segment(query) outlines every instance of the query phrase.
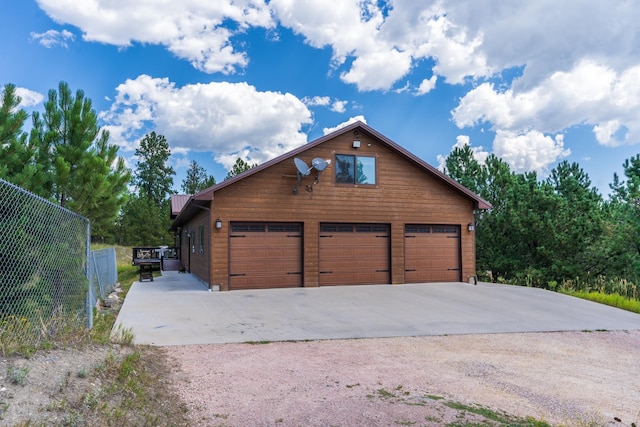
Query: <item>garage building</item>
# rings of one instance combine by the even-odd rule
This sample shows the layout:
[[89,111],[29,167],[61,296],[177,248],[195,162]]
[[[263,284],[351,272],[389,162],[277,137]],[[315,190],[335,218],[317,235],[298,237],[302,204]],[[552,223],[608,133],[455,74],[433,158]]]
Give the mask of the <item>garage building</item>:
[[475,255],[474,212],[491,207],[483,199],[365,124],[356,122],[192,196],[176,195],[172,200],[172,228],[175,232],[183,267],[202,280],[223,290],[267,288],[467,281],[475,277]]

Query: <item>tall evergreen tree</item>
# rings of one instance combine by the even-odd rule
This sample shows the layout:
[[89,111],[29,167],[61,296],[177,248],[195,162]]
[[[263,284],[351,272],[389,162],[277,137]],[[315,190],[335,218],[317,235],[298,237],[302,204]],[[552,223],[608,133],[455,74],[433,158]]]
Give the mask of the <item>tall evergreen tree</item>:
[[195,194],[200,191],[216,184],[215,177],[207,175],[206,170],[202,167],[194,160],[190,164],[186,177],[182,183],[182,191],[186,194]]
[[486,168],[475,159],[471,148],[467,143],[462,147],[455,147],[445,161],[445,173],[458,182],[475,193],[479,194],[486,183]]
[[119,220],[118,240],[120,244],[138,246],[148,246],[167,245],[173,243],[168,230],[170,228],[169,197],[172,191],[174,171],[167,163],[171,154],[167,140],[164,136],[151,132],[141,140],[139,148],[135,151],[138,161],[132,182],[137,186],[137,194],[131,195],[122,210]]
[[122,203],[130,178],[130,173],[126,167],[122,158],[118,158],[118,147],[108,143],[109,133],[97,126],[97,116],[90,99],[86,98],[82,90],[77,90],[74,96],[66,82],[60,82],[58,91],[50,90],[43,115],[34,113],[30,143],[37,150],[35,162],[41,169],[46,180],[43,185],[49,192],[49,196],[62,206],[89,218],[92,222],[92,229],[97,233],[104,233],[112,224]]
[[138,159],[137,169],[135,175],[134,184],[137,185],[140,196],[145,196],[159,207],[172,191],[174,171],[172,167],[167,164],[171,153],[168,142],[163,135],[158,135],[154,131],[149,134],[145,135],[135,153]]
[[595,187],[591,187],[591,182],[586,172],[576,163],[570,164],[564,160],[553,169],[547,181],[553,188],[555,192],[560,198],[559,206],[555,213],[555,225],[554,229],[555,245],[552,249],[554,254],[553,271],[558,278],[571,278],[583,275],[584,273],[599,274],[603,272],[605,268],[606,260],[601,257],[602,251],[600,243],[604,229],[603,206],[603,200]]
[[17,95],[15,84],[6,84],[3,90],[0,108],[0,177],[21,187],[43,196],[48,197],[47,193],[43,187],[44,178],[43,169],[36,161],[36,150],[28,140],[28,134],[22,130],[28,115],[23,109],[18,108],[21,100]]
[[479,194],[493,206],[489,211],[477,213],[476,240],[477,265],[479,272],[491,271],[494,278],[500,276],[504,277],[510,269],[515,238],[512,234],[513,230],[509,226],[509,195],[513,190],[515,183],[515,175],[510,169],[509,165],[491,153],[486,160],[484,165],[486,181],[479,184],[481,190]]
[[127,246],[148,246],[171,245],[173,241],[168,231],[170,226],[169,205],[168,199],[162,202],[160,206],[150,201],[148,197],[144,195],[132,194],[123,207],[119,218],[118,225],[117,240],[119,244]]
[[610,200],[606,205],[607,219],[605,234],[609,243],[607,247],[611,252],[610,261],[615,263],[612,267],[617,276],[632,278],[636,280],[640,279],[640,154],[624,161],[623,165],[624,171],[624,180],[614,173],[613,182],[610,186],[612,192]]

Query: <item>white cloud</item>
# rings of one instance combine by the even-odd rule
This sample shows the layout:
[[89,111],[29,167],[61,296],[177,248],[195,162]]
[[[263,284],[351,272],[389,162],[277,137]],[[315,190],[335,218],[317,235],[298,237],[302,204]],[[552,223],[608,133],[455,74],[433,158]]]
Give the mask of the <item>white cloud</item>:
[[365,118],[362,114],[357,116],[349,118],[347,121],[341,123],[334,127],[330,128],[323,128],[323,135],[326,135],[333,132],[345,127],[351,124],[359,121],[365,124],[367,123]]
[[67,30],[58,31],[56,30],[49,30],[43,33],[39,33],[31,32],[30,35],[31,39],[37,41],[41,45],[47,48],[51,48],[57,46],[68,48],[68,42],[73,41],[75,38],[74,34]]
[[380,26],[384,24],[385,16],[375,1],[370,0],[334,2],[329,8],[324,0],[301,1],[285,0],[272,0],[270,4],[281,24],[303,36],[308,44],[319,49],[329,45],[333,52],[333,67],[340,67],[349,58],[354,58],[348,70],[341,73],[341,78],[344,82],[356,84],[360,90],[389,90],[393,84],[409,72],[411,65],[411,54],[380,37]]
[[[396,0],[391,4],[368,1],[344,1],[330,11],[322,0],[274,0],[270,3],[281,23],[304,37],[310,46],[332,48],[334,67],[343,67],[340,76],[343,81],[357,85],[359,90],[393,90],[398,93],[409,92],[407,77],[427,75],[411,93],[421,95],[433,90],[438,78],[449,84],[472,83],[472,89],[453,111],[453,120],[460,128],[486,124],[497,133],[494,149],[509,156],[513,165],[543,170],[568,152],[557,135],[572,126],[590,125],[599,143],[610,146],[640,143],[640,57],[636,17],[640,15],[640,3],[617,1],[604,3],[596,0],[558,2],[553,0],[541,0],[534,2],[493,2],[478,0],[442,0],[428,3],[411,0]],[[424,70],[423,64],[433,64],[432,70]],[[514,81],[510,76],[521,73]],[[535,150],[550,150],[544,154]],[[532,145],[521,144],[526,140]]]
[[424,79],[420,84],[416,91],[417,96],[418,95],[423,95],[427,93],[428,93],[435,88],[437,80],[437,76],[433,75],[432,77],[428,79]]
[[531,131],[520,133],[516,133],[508,131],[497,131],[493,148],[495,154],[510,165],[512,170],[518,173],[536,170],[545,175],[548,170],[548,166],[569,155],[571,150],[564,148],[564,140],[562,134],[558,134],[554,138],[545,135],[537,131]]
[[452,147],[452,149],[458,148],[462,148],[467,145],[470,145],[470,137],[467,135],[458,135],[456,138],[456,142]]
[[538,84],[557,71],[568,71],[587,57],[609,65],[614,69],[619,70],[637,64],[640,53],[637,49],[637,17],[640,13],[640,4],[636,2],[587,0],[582,1],[572,0],[561,2],[550,0],[538,0],[534,2],[500,2],[469,0],[448,0],[441,3],[447,18],[474,38],[481,37],[481,44],[476,50],[486,57],[487,66],[495,71],[524,66],[524,76],[516,83],[520,90],[526,90]]
[[[462,148],[468,145],[471,149],[473,154],[473,158],[480,164],[485,164],[487,158],[490,153],[484,150],[483,146],[471,147],[470,144],[470,137],[467,135],[458,135],[456,138],[456,143],[452,146],[449,155],[456,148]],[[438,154],[436,158],[437,158],[438,165],[437,167],[440,171],[444,171],[445,168],[446,156]]]
[[186,169],[190,168],[191,160],[185,157],[181,157],[176,155],[177,154],[173,149],[172,152],[172,162],[174,169]]
[[413,59],[433,58],[436,63],[432,72],[443,77],[446,82],[453,84],[462,83],[467,77],[474,78],[487,76],[493,73],[492,68],[487,65],[487,58],[482,49],[483,35],[482,31],[469,31],[467,27],[456,22],[451,17],[459,6],[456,2],[448,2],[440,1],[430,4],[408,0],[399,0],[394,4],[394,8],[381,30],[382,36],[396,45],[411,53]]
[[177,2],[170,0],[142,0],[133,2],[121,0],[37,0],[40,7],[58,23],[75,25],[82,31],[84,39],[126,47],[135,42],[163,45],[202,71],[231,73],[247,64],[250,58],[232,42],[236,34],[253,27],[275,29],[277,22],[302,36],[311,47],[332,49],[333,67],[345,67],[339,74],[345,82],[356,84],[360,90],[389,90],[405,76],[424,72],[423,59],[431,59],[435,64],[430,71],[451,85],[485,78],[515,67],[521,67],[525,72],[513,89],[528,90],[558,71],[567,71],[588,57],[619,71],[637,65],[639,57],[636,17],[640,15],[640,2],[587,0],[516,2],[497,2],[485,0],[436,0],[432,2],[357,0],[334,1],[329,8],[325,0],[226,0],[222,1],[196,0]]
[[171,151],[172,151],[172,155],[178,155],[187,156],[191,150],[192,149],[190,149],[186,147],[173,147]]
[[328,96],[316,96],[312,97],[304,97],[302,100],[303,103],[309,107],[313,107],[317,106],[328,107],[332,111],[340,113],[344,113],[346,110],[346,106],[348,103],[348,101],[336,99],[334,97],[333,101],[332,98]]
[[445,77],[448,83],[460,83],[467,77],[487,76],[493,72],[486,64],[486,57],[480,50],[482,43],[482,34],[468,35],[467,29],[451,21],[442,2],[431,5],[409,0],[396,0],[392,5],[371,1],[341,1],[327,8],[324,0],[299,1],[289,0],[272,0],[270,4],[281,24],[303,36],[309,45],[319,48],[330,46],[333,52],[334,66],[340,66],[346,63],[347,58],[354,58],[347,70],[339,74],[344,82],[356,84],[359,90],[390,90],[395,84],[412,71],[412,66],[416,61],[426,58],[434,58],[436,62],[433,72]]
[[217,161],[230,168],[238,155],[244,156],[246,160],[261,163],[306,143],[306,134],[301,131],[302,125],[311,123],[311,113],[299,99],[289,93],[269,92],[260,92],[254,87],[245,83],[217,83],[186,85],[179,88],[166,78],[153,78],[144,74],[135,79],[126,81],[116,88],[117,94],[110,110],[100,113],[101,118],[107,125],[103,127],[111,132],[111,141],[128,150],[133,150],[145,132],[154,130],[166,137],[173,151],[177,152],[196,151],[212,151]]
[[512,82],[504,81],[502,86],[484,82],[467,93],[452,112],[453,121],[461,128],[487,124],[495,131],[494,152],[520,171],[538,170],[543,172],[560,159],[568,155],[561,133],[568,128],[584,125],[591,126],[595,137],[601,144],[609,146],[640,143],[640,53],[637,49],[637,24],[634,17],[640,14],[640,4],[615,1],[606,4],[598,1],[574,2],[539,1],[526,3],[497,2],[488,7],[483,2],[462,0],[447,6],[447,17],[472,34],[482,35],[482,42],[479,48],[485,55],[490,69],[501,70],[519,66],[523,74]]
[[250,150],[245,149],[232,153],[228,153],[215,155],[215,161],[221,164],[228,170],[232,170],[233,166],[239,158],[250,164],[260,163],[255,160],[251,154]]
[[311,107],[316,106],[329,106],[331,102],[331,97],[327,96],[316,96],[312,97],[303,97],[302,102],[306,105]]
[[[454,122],[460,127],[484,125],[497,133],[495,144],[506,153],[520,153],[522,162],[512,157],[513,163],[541,167],[542,161],[561,158],[564,149],[558,149],[557,135],[575,125],[589,125],[600,144],[611,146],[640,143],[640,56],[637,19],[640,14],[640,2],[588,0],[538,0],[534,2],[498,2],[486,0],[435,0],[429,3],[410,0],[346,0],[327,4],[326,0],[229,0],[212,2],[208,0],[141,0],[133,2],[122,0],[37,0],[41,8],[58,23],[74,25],[82,31],[84,39],[126,47],[136,42],[162,45],[202,71],[230,73],[248,65],[250,58],[233,39],[238,33],[256,27],[274,30],[277,23],[301,36],[310,47],[331,49],[331,74],[363,91],[377,90],[422,95],[432,92],[436,84],[468,84],[471,88],[452,112]],[[553,146],[556,150],[553,155],[533,154],[521,149],[507,150],[503,144],[518,144],[524,137],[548,143],[529,146],[529,150]],[[323,106],[337,112],[345,112],[347,101],[319,97],[311,106]],[[156,114],[142,103],[133,107],[137,113],[121,120],[144,120],[144,114]],[[276,42],[276,31],[266,36]]]
[[342,100],[334,100],[334,101],[331,106],[331,111],[333,111],[339,113],[344,113],[346,110],[346,106],[348,103],[348,101]]
[[[234,35],[251,27],[272,28],[274,24],[270,10],[263,0],[214,1],[204,0],[190,0],[186,2],[178,2],[171,0],[142,0],[138,1],[110,0],[88,0],[80,2],[73,0],[37,0],[40,7],[57,22],[74,25],[82,31],[84,40],[93,41],[126,47],[135,42],[163,45],[178,57],[188,60],[198,69],[210,73],[217,72],[232,73],[239,67],[246,66],[248,59],[245,53],[235,49],[231,41]],[[234,21],[236,29],[231,30],[224,25],[226,20]]]
[[[640,65],[617,72],[608,66],[600,64],[592,60],[584,60],[568,71],[558,71],[525,92],[511,88],[501,91],[489,83],[483,83],[463,97],[452,113],[453,120],[460,127],[474,126],[483,123],[490,123],[493,129],[502,133],[502,141],[497,134],[495,143],[502,146],[500,151],[507,152],[513,157],[517,152],[523,156],[520,162],[512,157],[512,163],[540,167],[539,159],[546,159],[552,163],[558,156],[551,151],[547,157],[544,153],[524,155],[524,146],[512,151],[503,146],[509,141],[516,143],[518,139],[503,137],[513,133],[524,135],[534,130],[539,134],[555,134],[576,125],[589,125],[593,127],[594,136],[601,144],[609,146],[640,143]],[[549,145],[535,144],[528,147],[529,152]]]
[[344,82],[356,84],[361,91],[382,90],[386,90],[393,86],[393,84],[407,74],[411,66],[412,57],[409,53],[393,49],[386,51],[381,50],[360,55],[354,60],[349,71],[341,74],[341,78]]
[[303,36],[308,44],[319,49],[329,45],[333,50],[333,60],[338,64],[342,64],[348,56],[352,56],[354,52],[372,52],[377,50],[375,36],[378,26],[382,24],[384,19],[382,15],[371,0],[333,2],[329,8],[326,1],[318,0],[297,1],[293,0],[271,0],[269,4],[275,13],[281,24],[292,29],[296,33]]
[[44,99],[44,95],[41,94],[32,90],[20,87],[16,87],[15,91],[16,95],[20,97],[21,99],[20,103],[18,104],[18,108],[25,108],[37,105],[41,103]]

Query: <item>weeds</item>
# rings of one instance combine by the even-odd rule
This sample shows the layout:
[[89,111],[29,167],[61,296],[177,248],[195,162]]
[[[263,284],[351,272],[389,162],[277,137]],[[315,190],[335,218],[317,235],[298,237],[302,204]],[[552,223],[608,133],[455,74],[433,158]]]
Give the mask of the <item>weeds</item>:
[[[524,418],[514,417],[500,411],[495,411],[489,408],[479,405],[468,405],[458,402],[448,401],[443,404],[448,407],[459,411],[460,418],[463,418],[468,413],[477,415],[486,420],[494,422],[501,426],[537,427],[551,427],[551,425],[543,421],[537,420],[530,417]],[[486,423],[453,423],[448,425],[448,427],[465,427],[491,425]]]
[[581,291],[562,291],[569,295],[588,300],[611,306],[636,313],[640,313],[640,300],[630,299],[617,294],[605,294],[593,291],[589,292]]
[[79,348],[88,343],[90,333],[85,324],[81,313],[73,316],[60,312],[48,317],[38,317],[34,322],[24,317],[18,318],[12,315],[6,316],[0,324],[0,348],[4,356],[10,356],[16,354],[28,356],[40,350],[69,347]]
[[28,366],[26,365],[15,366],[10,364],[7,368],[7,377],[10,382],[15,385],[20,385],[20,386],[24,385],[25,380],[28,375],[30,370]]
[[512,285],[540,287],[608,305],[636,313],[640,313],[640,291],[639,293],[637,282],[621,278],[611,278],[604,276],[594,276],[579,277],[569,280],[564,280],[560,283],[553,281],[544,282],[530,272],[516,277],[511,280]]
[[8,410],[9,406],[10,406],[8,402],[4,401],[0,401],[0,420],[3,420],[5,412]]
[[378,389],[376,392],[379,397],[385,399],[389,399],[398,397],[395,394],[384,389]]
[[[441,406],[445,406],[456,411],[456,418],[460,421],[448,424],[447,427],[486,427],[490,426],[519,427],[551,427],[548,423],[534,419],[530,417],[524,418],[509,415],[501,411],[496,411],[480,405],[469,405],[454,401],[448,400],[441,396],[428,394],[423,394],[421,396],[411,396],[410,392],[403,389],[403,385],[399,385],[391,391],[381,388],[376,389],[374,394],[366,394],[367,399],[373,399],[377,398],[389,403],[409,405],[412,406],[428,406],[434,408],[441,408]],[[418,421],[408,420],[396,420],[395,425],[411,425],[418,424]],[[432,422],[442,422],[439,417],[428,416],[424,420]],[[462,421],[462,420],[472,419],[475,421]],[[468,418],[471,413],[472,417]]]
[[88,377],[89,373],[87,369],[83,368],[76,373],[77,377],[83,379]]
[[[116,311],[104,310],[94,313],[93,329],[88,330],[82,312],[75,316],[62,313],[30,319],[14,316],[0,316],[0,350],[5,357],[16,355],[29,356],[41,350],[56,349],[83,349],[89,346],[104,350],[104,359],[97,365],[81,368],[75,372],[69,370],[55,386],[57,392],[48,403],[41,407],[47,415],[47,421],[32,419],[12,424],[21,427],[47,425],[79,426],[100,425],[110,426],[149,425],[162,425],[183,426],[190,425],[186,418],[186,408],[163,381],[163,374],[168,371],[164,354],[161,350],[133,345],[134,337],[132,330],[114,326],[117,315]],[[118,276],[121,290],[127,292],[138,276],[137,268],[130,266],[130,248],[117,248],[118,260]],[[10,364],[7,373],[7,381],[17,385],[25,383],[29,369],[26,365]],[[4,416],[9,405],[0,402],[0,420]],[[81,380],[91,378],[91,382]]]
[[119,344],[129,346],[133,345],[134,340],[134,336],[133,331],[129,328],[124,328],[119,324],[112,333],[111,336],[111,342]]

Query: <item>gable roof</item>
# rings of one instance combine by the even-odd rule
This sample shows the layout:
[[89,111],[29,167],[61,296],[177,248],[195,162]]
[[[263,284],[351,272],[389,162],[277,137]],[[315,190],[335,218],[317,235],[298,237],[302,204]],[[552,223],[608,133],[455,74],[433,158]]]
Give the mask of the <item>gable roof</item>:
[[473,200],[475,209],[482,210],[492,208],[489,203],[473,192],[426,162],[362,122],[358,121],[344,127],[306,144],[224,181],[201,191],[188,199],[183,208],[174,220],[173,227],[179,226],[192,216],[195,211],[205,208],[214,197],[215,192],[247,177],[266,169],[275,164],[298,155],[325,142],[345,133],[357,130],[365,133],[378,140],[392,150],[396,152],[409,161],[441,181]]
[[191,197],[191,195],[177,194],[171,194],[171,217],[172,219],[178,216]]

